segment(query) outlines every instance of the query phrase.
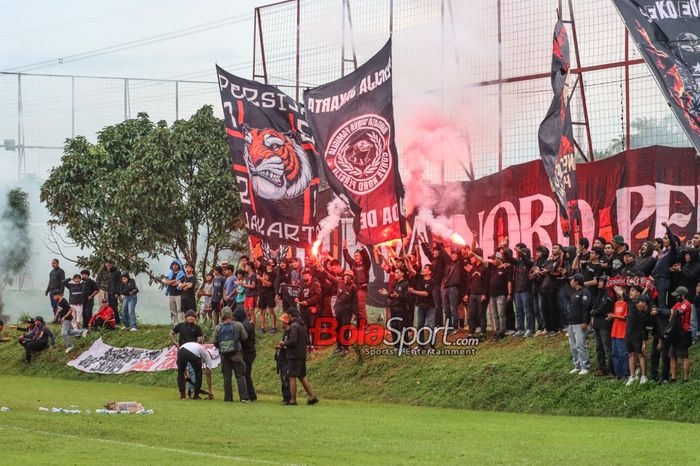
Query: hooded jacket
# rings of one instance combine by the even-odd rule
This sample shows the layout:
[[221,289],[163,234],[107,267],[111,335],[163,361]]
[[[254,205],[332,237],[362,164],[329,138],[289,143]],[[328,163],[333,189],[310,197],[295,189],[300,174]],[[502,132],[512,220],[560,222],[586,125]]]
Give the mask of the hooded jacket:
[[679,285],[685,287],[689,290],[694,291],[700,278],[700,263],[698,260],[698,254],[694,251],[686,251],[684,255],[686,254],[690,255],[690,262],[685,263],[681,268],[680,275]]
[[678,247],[675,236],[669,226],[666,231],[669,240],[670,246],[669,248],[660,252],[657,258],[655,266],[652,272],[652,276],[656,278],[665,278],[670,279],[670,267],[677,261],[678,255]]
[[653,255],[654,249],[654,245],[652,241],[645,241],[646,247],[646,253],[642,254],[640,253],[639,257],[636,260],[636,266],[639,271],[645,276],[651,275],[653,269],[656,263],[656,259]]
[[542,283],[544,277],[539,276],[533,272],[534,266],[540,269],[544,269],[547,263],[549,256],[549,249],[545,246],[541,245],[535,249],[541,251],[541,258],[534,261],[533,266],[529,274],[529,277],[532,281],[532,293],[539,293]]
[[[177,279],[175,280],[181,281],[185,276],[184,268],[182,262],[178,259],[176,259],[171,262],[170,266],[169,271],[165,278],[168,280]],[[164,294],[169,297],[170,291],[171,286],[166,286],[164,290]],[[172,269],[173,263],[179,265],[179,269],[176,274]],[[178,290],[177,295],[181,294],[181,290]]]

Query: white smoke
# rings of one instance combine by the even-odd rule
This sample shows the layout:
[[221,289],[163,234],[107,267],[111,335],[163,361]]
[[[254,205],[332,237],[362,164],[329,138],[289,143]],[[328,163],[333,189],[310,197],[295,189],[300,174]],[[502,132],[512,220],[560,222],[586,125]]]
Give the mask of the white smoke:
[[319,221],[319,225],[320,229],[317,238],[313,246],[315,254],[325,238],[327,236],[335,230],[339,225],[343,215],[348,209],[346,203],[338,197],[335,196],[327,205],[328,215]]

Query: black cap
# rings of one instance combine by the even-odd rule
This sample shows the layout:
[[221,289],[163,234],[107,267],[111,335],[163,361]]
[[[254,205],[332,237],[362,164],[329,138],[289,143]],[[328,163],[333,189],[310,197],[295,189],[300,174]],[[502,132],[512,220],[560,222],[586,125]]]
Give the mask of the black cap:
[[578,283],[581,284],[585,283],[584,282],[584,276],[580,273],[575,273],[569,277],[568,276],[569,280],[573,280]]
[[44,318],[41,316],[36,316],[34,319],[34,321],[38,321],[44,323]]
[[196,316],[197,315],[195,311],[193,310],[187,310],[185,314],[186,317],[192,316]]

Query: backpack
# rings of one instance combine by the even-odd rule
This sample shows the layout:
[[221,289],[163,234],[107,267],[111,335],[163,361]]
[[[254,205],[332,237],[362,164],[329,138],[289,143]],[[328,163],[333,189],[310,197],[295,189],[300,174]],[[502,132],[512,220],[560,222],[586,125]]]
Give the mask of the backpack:
[[242,350],[239,332],[233,323],[225,323],[227,324],[222,324],[219,330],[218,339],[219,352],[222,354],[231,354],[238,351],[239,352]]

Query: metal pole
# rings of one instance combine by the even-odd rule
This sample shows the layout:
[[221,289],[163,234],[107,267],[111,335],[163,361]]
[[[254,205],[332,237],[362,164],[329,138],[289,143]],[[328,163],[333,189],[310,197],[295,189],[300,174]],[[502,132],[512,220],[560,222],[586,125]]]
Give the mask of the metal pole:
[[124,104],[124,120],[128,119],[128,111],[127,107],[128,95],[128,79],[124,79],[123,106]]
[[296,9],[296,100],[299,101],[299,94],[300,86],[299,88],[300,70],[300,0],[297,0],[296,3],[297,8]]
[[631,139],[630,102],[630,88],[629,65],[629,33],[625,27],[625,121],[625,149],[630,151],[631,145]]
[[[589,157],[591,161],[595,160],[595,156],[593,150],[589,119],[588,114],[587,103],[584,84],[583,72],[581,72],[580,90],[581,94],[581,101],[583,109],[584,120],[586,129]],[[568,4],[569,6],[570,20],[574,45],[574,49],[578,67],[581,68],[581,62],[578,44],[572,0],[568,0]]]
[[503,132],[502,97],[502,41],[501,0],[497,0],[497,20],[498,24],[497,28],[498,42],[498,146],[499,144],[498,153],[498,169],[500,172],[503,168]]
[[[441,55],[441,88],[440,92],[441,100],[441,109],[444,114],[444,96],[445,82],[444,84],[445,68],[444,52],[445,46],[445,31],[444,33],[445,21],[444,22],[445,9],[444,0],[441,0],[440,15],[441,13],[441,49],[440,47]],[[445,184],[445,162],[444,157],[441,157],[440,164],[440,184],[443,185]]]
[[179,120],[179,81],[175,81],[175,120]]
[[345,64],[346,28],[345,21],[346,23],[346,6],[345,4],[347,0],[341,0],[341,19],[342,23],[341,30],[341,77],[345,77]]
[[394,4],[393,0],[390,0],[389,5],[390,9],[389,28],[390,36],[393,35],[393,29],[394,9]]
[[21,78],[21,73],[17,73],[18,99],[18,142],[17,146],[18,158],[17,174],[18,180],[21,179],[21,171],[24,146],[23,135],[23,126],[22,122],[23,118],[22,99]]
[[71,109],[71,137],[75,137],[75,76],[72,76],[71,79],[71,104],[72,102]]

